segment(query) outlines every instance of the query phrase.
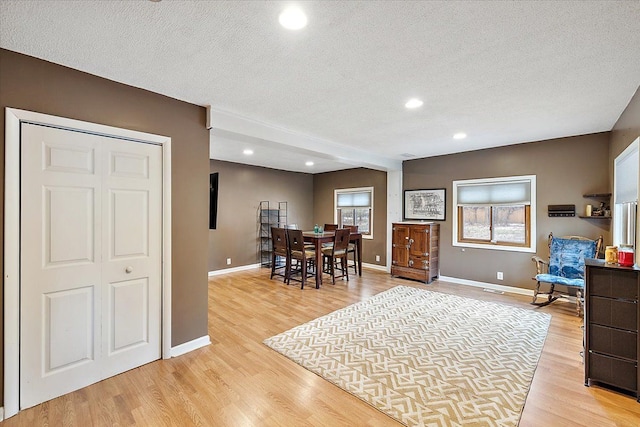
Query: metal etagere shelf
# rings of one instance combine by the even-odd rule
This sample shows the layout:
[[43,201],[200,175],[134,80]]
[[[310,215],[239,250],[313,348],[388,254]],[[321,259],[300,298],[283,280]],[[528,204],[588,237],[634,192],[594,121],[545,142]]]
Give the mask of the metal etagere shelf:
[[271,267],[272,251],[272,244],[271,227],[286,227],[287,223],[287,202],[277,202],[277,209],[275,204],[272,205],[269,201],[261,201],[258,214],[258,240],[260,265],[263,267]]

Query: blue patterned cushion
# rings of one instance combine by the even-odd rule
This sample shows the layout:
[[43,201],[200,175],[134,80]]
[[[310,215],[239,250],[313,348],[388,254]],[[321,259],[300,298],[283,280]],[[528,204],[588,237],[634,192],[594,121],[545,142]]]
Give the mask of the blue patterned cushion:
[[541,282],[557,284],[575,287],[584,288],[584,279],[571,279],[559,276],[548,274],[539,274],[535,276],[535,280]]
[[568,279],[578,279],[582,280],[582,287],[584,283],[585,258],[594,258],[596,254],[596,241],[590,240],[578,240],[558,238],[553,237],[551,242],[549,268],[549,276],[558,276]]

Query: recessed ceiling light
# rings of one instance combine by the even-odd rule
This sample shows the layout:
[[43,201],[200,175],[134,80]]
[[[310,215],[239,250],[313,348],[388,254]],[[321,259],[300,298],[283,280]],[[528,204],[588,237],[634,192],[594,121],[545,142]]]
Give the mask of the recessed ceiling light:
[[453,135],[453,137],[454,139],[459,140],[463,139],[467,137],[467,134],[463,132],[460,132]]
[[303,11],[296,6],[290,6],[285,9],[279,16],[279,21],[282,26],[287,29],[292,30],[298,30],[304,28],[307,24],[307,18]]
[[406,102],[405,107],[409,109],[414,109],[419,107],[423,105],[423,101],[419,99],[415,98],[413,98]]
[[243,154],[248,155],[252,155],[254,153],[253,150],[249,149],[245,149],[244,151],[243,149]]
[[312,161],[308,161],[304,164],[307,166],[313,166],[314,164],[314,162]]

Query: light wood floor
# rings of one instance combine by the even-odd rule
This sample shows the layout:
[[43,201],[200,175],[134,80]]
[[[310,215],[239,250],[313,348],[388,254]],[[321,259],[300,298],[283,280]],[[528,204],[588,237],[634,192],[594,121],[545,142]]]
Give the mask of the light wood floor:
[[[192,426],[400,426],[397,422],[265,346],[261,342],[266,338],[397,285],[411,286],[533,309],[527,297],[508,294],[500,295],[461,285],[434,282],[430,285],[392,277],[384,272],[366,270],[361,278],[352,278],[349,283],[326,284],[318,290],[311,286],[301,291],[298,285],[287,286],[280,281],[270,280],[266,268],[214,277],[209,280],[209,332],[213,344],[174,359],[157,361],[24,411],[4,422],[2,426],[111,426],[115,425]],[[581,320],[575,316],[573,304],[558,302],[541,309],[553,315],[550,329],[519,426],[640,426],[640,405],[634,398],[601,388],[584,386],[583,367],[579,353],[582,345]]]

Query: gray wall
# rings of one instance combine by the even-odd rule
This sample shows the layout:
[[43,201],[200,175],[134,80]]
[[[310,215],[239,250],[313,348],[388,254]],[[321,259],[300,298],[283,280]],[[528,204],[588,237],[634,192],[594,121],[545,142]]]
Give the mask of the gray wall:
[[[362,245],[363,249],[363,262],[370,264],[386,266],[386,257],[387,243],[386,239],[387,203],[387,176],[386,172],[362,168],[358,168],[313,175],[314,187],[314,222],[320,225],[334,222],[334,190],[343,188],[374,187],[374,239],[363,239]],[[380,255],[380,262],[375,261],[375,255]]]
[[[206,113],[204,108],[111,81],[34,58],[0,49],[0,104],[3,118],[0,122],[0,138],[2,145],[0,161],[0,220],[4,225],[4,107],[10,107],[145,132],[169,136],[172,141],[172,346],[179,345],[207,334],[207,241],[206,237],[208,204],[208,132],[205,126]],[[0,357],[0,383],[3,379],[2,371],[3,362]],[[4,327],[3,316],[0,316],[0,335]],[[3,246],[0,244],[0,258],[3,258]],[[4,306],[0,293],[0,310]],[[2,239],[5,231],[0,228]]]
[[[609,133],[590,135],[544,141],[408,161],[403,164],[403,189],[446,188],[446,221],[441,222],[441,237],[440,260],[441,275],[471,280],[525,288],[533,288],[534,283],[531,279],[536,271],[530,253],[502,251],[486,249],[452,247],[452,180],[524,175],[537,175],[537,254],[545,259],[548,255],[547,238],[549,232],[559,235],[581,235],[595,238],[602,234],[606,242],[610,242],[610,222],[592,219],[570,218],[551,218],[547,216],[547,204],[575,204],[577,213],[582,213],[586,204],[597,202],[581,197],[587,193],[610,193],[609,170]],[[504,280],[499,282],[496,278],[496,271],[504,271]]]
[[[282,201],[287,201],[287,223],[296,224],[303,229],[313,229],[313,176],[309,174],[283,171],[215,160],[210,160],[210,173],[219,172],[219,187],[217,228],[208,232],[209,247],[208,264],[209,271],[213,271],[258,263],[258,212],[260,201],[269,201],[271,209]],[[232,259],[232,265],[225,264],[227,257]]]

